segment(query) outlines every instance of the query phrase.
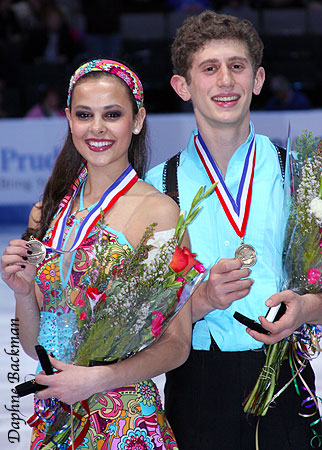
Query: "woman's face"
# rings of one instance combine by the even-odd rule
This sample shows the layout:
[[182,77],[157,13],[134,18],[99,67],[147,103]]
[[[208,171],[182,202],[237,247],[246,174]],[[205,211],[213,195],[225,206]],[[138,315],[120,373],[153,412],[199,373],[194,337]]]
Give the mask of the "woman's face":
[[88,167],[103,167],[109,165],[118,172],[125,169],[128,165],[128,150],[133,133],[138,134],[141,130],[145,116],[145,111],[142,107],[134,117],[132,104],[125,84],[120,80],[111,76],[100,76],[102,77],[84,79],[75,85],[72,95],[71,109],[66,108],[66,115],[68,119],[74,144],[77,150],[88,163]]

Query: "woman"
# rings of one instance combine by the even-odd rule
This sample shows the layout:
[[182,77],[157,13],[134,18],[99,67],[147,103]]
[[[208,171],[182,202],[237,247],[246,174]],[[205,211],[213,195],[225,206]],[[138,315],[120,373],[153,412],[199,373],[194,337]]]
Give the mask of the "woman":
[[[68,136],[45,189],[42,203],[35,206],[31,212],[27,236],[33,235],[49,245],[57,241],[57,232],[61,228],[61,250],[76,249],[65,253],[49,253],[37,269],[27,261],[32,256],[29,243],[21,239],[11,241],[2,258],[2,278],[15,293],[16,313],[20,326],[20,339],[25,352],[33,358],[37,358],[34,347],[38,340],[59,359],[59,350],[50,343],[57,338],[58,314],[77,309],[78,301],[83,293],[78,281],[86,272],[98,240],[98,227],[94,225],[79,246],[74,243],[77,232],[104,196],[108,188],[120,179],[132,164],[139,177],[143,176],[146,165],[146,151],[145,142],[146,128],[142,86],[136,74],[123,64],[109,60],[92,60],[77,69],[70,81],[66,113],[69,124]],[[177,445],[162,411],[156,386],[151,380],[142,381],[174,368],[184,362],[189,353],[191,334],[191,319],[189,305],[174,319],[159,340],[133,357],[118,363],[105,366],[84,367],[65,363],[51,357],[52,366],[61,372],[54,375],[37,374],[36,381],[49,387],[37,394],[40,399],[56,397],[69,405],[82,400],[98,392],[107,392],[92,406],[89,431],[77,448],[104,449],[176,449]],[[169,230],[175,226],[179,212],[174,202],[137,177],[134,173],[130,186],[104,214],[104,234],[113,236],[121,246],[135,249],[149,224],[157,222],[156,231]],[[44,423],[40,423],[33,431],[32,449],[39,448],[44,437]],[[68,204],[71,212],[63,225],[60,214]],[[69,289],[68,301],[58,293]],[[147,393],[149,402],[139,401]]]

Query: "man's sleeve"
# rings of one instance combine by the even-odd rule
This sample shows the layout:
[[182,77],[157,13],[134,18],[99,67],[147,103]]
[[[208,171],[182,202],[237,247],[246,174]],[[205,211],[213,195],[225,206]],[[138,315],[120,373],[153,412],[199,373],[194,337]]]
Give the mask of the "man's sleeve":
[[153,186],[161,192],[163,192],[163,175],[164,163],[162,163],[157,166],[149,170],[145,176],[145,181]]

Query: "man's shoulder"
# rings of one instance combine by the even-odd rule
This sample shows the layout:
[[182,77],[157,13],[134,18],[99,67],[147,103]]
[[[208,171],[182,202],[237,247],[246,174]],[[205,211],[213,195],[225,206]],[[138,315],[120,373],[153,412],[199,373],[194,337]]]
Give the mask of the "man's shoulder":
[[150,169],[148,171],[145,176],[145,181],[151,184],[161,191],[163,190],[162,187],[163,179],[165,175],[165,165],[173,158],[177,159],[176,160],[176,164],[181,164],[184,159],[185,159],[188,147],[189,147],[191,139],[191,136],[190,139],[188,146],[182,150],[171,156],[165,161],[162,162]]
[[148,170],[148,171],[145,176],[144,180],[148,183],[152,185],[157,188],[157,189],[162,191],[162,180],[165,162],[166,161],[163,162]]
[[275,145],[268,136],[259,134],[256,133],[255,138],[256,136],[256,143],[257,147],[259,145],[265,147],[271,148],[274,149],[275,147]]
[[282,157],[285,157],[286,151],[286,149],[273,142],[268,136],[256,134],[256,145],[260,152],[262,152],[264,157],[266,157],[273,154],[273,158],[279,158],[279,155],[282,154]]

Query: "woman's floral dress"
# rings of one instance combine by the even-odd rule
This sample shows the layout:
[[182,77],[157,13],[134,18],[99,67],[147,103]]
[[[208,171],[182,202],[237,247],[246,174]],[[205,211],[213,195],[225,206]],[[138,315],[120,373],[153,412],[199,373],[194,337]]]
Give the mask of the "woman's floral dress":
[[[151,379],[142,382],[113,390],[102,395],[91,408],[89,420],[90,425],[87,433],[76,449],[123,450],[162,450],[178,448],[171,429],[164,415],[157,387]],[[38,266],[36,281],[44,298],[39,339],[39,343],[61,360],[68,360],[68,343],[74,319],[74,311],[83,305],[83,287],[80,283],[81,278],[85,275],[95,251],[94,245],[98,242],[99,228],[94,228],[88,237],[72,255],[68,255],[66,265],[66,255],[61,256],[56,253],[47,255],[42,264]],[[132,248],[124,236],[108,227],[104,227],[103,233],[113,240],[115,245],[115,254],[119,255]],[[45,422],[40,421],[33,430],[31,446],[32,450],[40,449],[44,436]],[[71,216],[67,222],[64,238],[66,244],[70,232],[79,226],[80,221]],[[44,238],[44,242],[49,240],[51,229]],[[79,429],[84,426],[87,420],[86,414]],[[56,448],[66,449],[67,445]]]

